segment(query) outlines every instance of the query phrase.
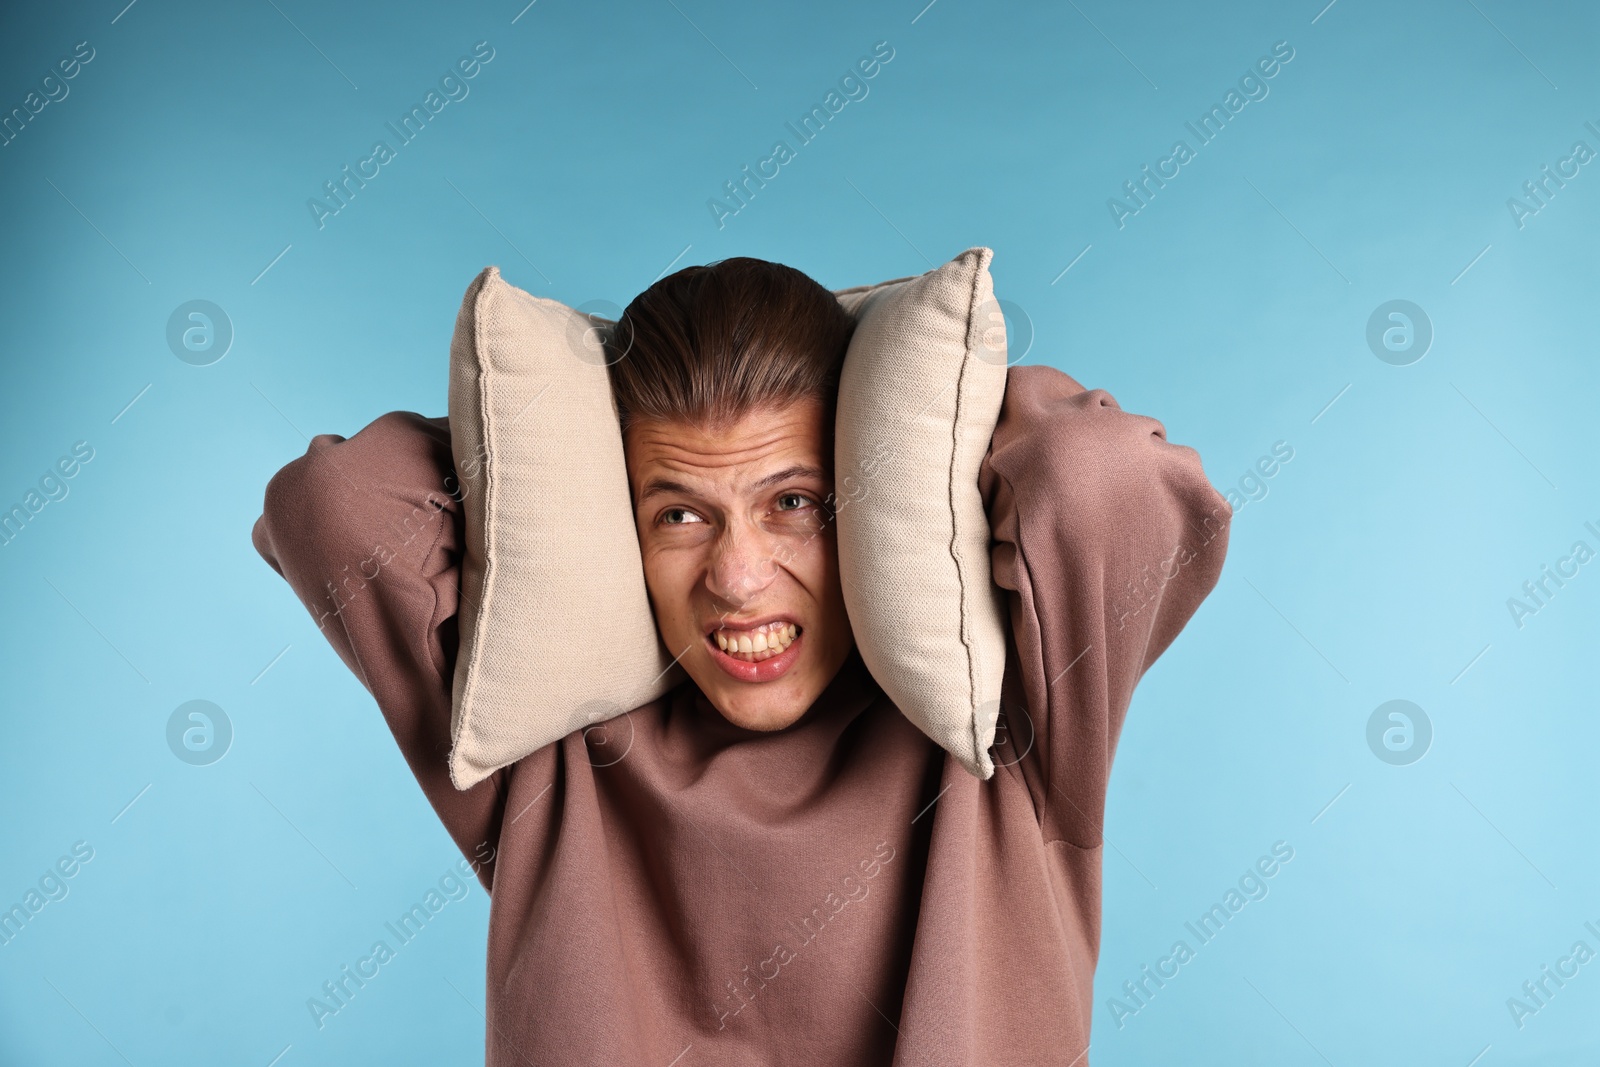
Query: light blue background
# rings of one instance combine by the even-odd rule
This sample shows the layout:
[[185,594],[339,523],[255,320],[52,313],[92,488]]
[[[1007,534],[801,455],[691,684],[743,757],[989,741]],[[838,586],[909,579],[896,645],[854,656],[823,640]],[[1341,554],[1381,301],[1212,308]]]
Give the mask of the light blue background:
[[[1505,1003],[1600,921],[1595,653],[1600,562],[1592,562],[1519,630],[1505,602],[1600,523],[1594,430],[1600,164],[1590,164],[1519,230],[1505,202],[1600,123],[1594,5],[1473,0],[1406,3],[933,4],[534,3],[372,4],[359,11],[295,1],[95,3],[0,15],[0,107],[11,109],[81,39],[96,56],[0,156],[5,245],[0,505],[10,506],[79,439],[96,455],[0,554],[5,662],[0,905],[10,906],[79,839],[96,855],[0,954],[0,1063],[12,1064],[324,1064],[479,1061],[487,898],[474,884],[319,1032],[304,1003],[457,861],[368,697],[248,541],[267,479],[321,431],[348,435],[389,409],[445,412],[447,346],[463,289],[486,263],[529,290],[569,302],[626,301],[669,267],[743,254],[789,262],[834,288],[921,272],[974,244],[994,247],[996,288],[1037,330],[1030,354],[1160,420],[1225,489],[1282,440],[1295,455],[1238,514],[1221,585],[1137,690],[1108,803],[1104,925],[1090,1060],[1097,1064],[1574,1064],[1600,1054],[1600,960],[1592,962],[1519,1030]],[[1281,39],[1296,51],[1268,88],[1120,231],[1105,204]],[[496,58],[321,231],[305,204],[480,39]],[[1107,1003],[1278,840],[1294,861],[1121,1030]],[[722,230],[705,204],[882,39],[894,60]],[[1370,312],[1396,297],[1421,304],[1437,332],[1426,358],[1403,368],[1376,359],[1363,337]],[[237,733],[222,762],[189,767],[166,748],[166,718],[188,699],[215,700]],[[167,316],[197,297],[225,307],[237,336],[220,363],[191,367],[166,347]],[[1436,733],[1420,763],[1388,766],[1366,746],[1367,716],[1393,697],[1418,702]]]

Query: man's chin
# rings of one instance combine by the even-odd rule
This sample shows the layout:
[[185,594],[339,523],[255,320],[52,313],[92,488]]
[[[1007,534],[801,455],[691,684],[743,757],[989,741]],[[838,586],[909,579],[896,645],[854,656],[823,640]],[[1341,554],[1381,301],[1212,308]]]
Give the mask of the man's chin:
[[722,712],[718,709],[729,722],[744,729],[761,732],[774,732],[792,725],[804,714],[806,707],[801,707],[793,710],[765,711],[753,714]]
[[779,685],[775,683],[742,686],[735,683],[733,688],[766,690],[758,695],[750,692],[731,693],[727,684],[719,684],[710,688],[702,685],[701,690],[712,705],[725,720],[743,729],[762,732],[771,732],[786,728],[801,718],[812,702],[796,695],[793,685]]

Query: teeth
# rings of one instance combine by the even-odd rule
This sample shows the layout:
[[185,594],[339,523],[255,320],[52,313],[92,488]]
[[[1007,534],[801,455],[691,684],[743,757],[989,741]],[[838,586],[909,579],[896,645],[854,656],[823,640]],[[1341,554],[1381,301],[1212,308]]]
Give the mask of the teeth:
[[788,647],[798,635],[797,625],[778,623],[753,631],[743,631],[733,634],[720,630],[713,632],[719,648],[730,655],[756,662],[773,657]]

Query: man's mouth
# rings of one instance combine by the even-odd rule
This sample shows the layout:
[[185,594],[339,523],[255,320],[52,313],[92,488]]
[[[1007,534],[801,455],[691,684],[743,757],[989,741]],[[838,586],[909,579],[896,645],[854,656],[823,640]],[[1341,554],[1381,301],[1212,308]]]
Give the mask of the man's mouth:
[[708,634],[708,640],[729,657],[746,662],[757,663],[781,654],[797,639],[801,631],[799,625],[791,620],[779,618],[753,627],[717,627]]

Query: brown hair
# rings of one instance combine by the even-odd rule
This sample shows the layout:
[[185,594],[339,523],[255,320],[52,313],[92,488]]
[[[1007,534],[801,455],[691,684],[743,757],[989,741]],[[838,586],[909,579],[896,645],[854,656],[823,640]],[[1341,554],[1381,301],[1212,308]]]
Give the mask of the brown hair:
[[855,322],[830,291],[799,270],[775,262],[736,256],[706,265],[685,268],[654,283],[631,302],[606,340],[613,392],[624,431],[635,420],[685,421],[706,429],[722,428],[753,409],[813,398],[821,400],[831,419],[835,406],[840,370]]

